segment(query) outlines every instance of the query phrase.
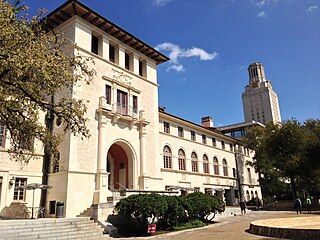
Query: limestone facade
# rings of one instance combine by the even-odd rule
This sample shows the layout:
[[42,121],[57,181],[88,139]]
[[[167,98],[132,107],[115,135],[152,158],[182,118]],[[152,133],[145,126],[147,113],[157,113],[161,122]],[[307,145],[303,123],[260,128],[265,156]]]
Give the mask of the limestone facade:
[[279,103],[278,98],[276,92],[272,88],[270,80],[266,80],[264,69],[261,63],[251,63],[248,69],[249,75],[249,84],[245,87],[245,91],[242,95],[243,107],[244,112],[245,122],[257,121],[263,124],[270,122],[276,123],[280,123],[281,119]]
[[[87,108],[88,127],[91,134],[90,138],[84,140],[67,132],[60,148],[60,161],[52,163],[48,182],[53,188],[48,190],[46,207],[48,216],[54,216],[56,201],[64,201],[64,217],[75,217],[90,207],[96,218],[102,218],[112,211],[115,202],[124,195],[139,193],[157,192],[165,194],[183,194],[193,191],[199,191],[217,195],[229,205],[237,204],[237,200],[241,195],[248,200],[253,197],[262,197],[258,181],[258,174],[245,163],[252,160],[253,153],[242,146],[240,141],[221,133],[211,125],[199,125],[170,114],[158,108],[158,96],[157,65],[168,60],[168,58],[79,2],[74,0],[70,0],[48,15],[56,31],[63,32],[75,45],[74,53],[92,57],[94,61],[91,65],[97,72],[90,85],[82,84],[75,86],[70,93],[75,98],[85,100]],[[36,159],[20,170],[16,163],[11,164],[8,156],[5,152],[8,146],[4,144],[1,149],[0,170],[1,209],[10,204],[13,198],[13,188],[9,188],[9,178],[25,177],[27,183],[41,182],[42,170],[41,158]],[[26,192],[23,202],[30,206],[31,192]],[[54,131],[61,131],[62,125],[56,120]],[[35,204],[39,204],[39,192],[36,199]]]

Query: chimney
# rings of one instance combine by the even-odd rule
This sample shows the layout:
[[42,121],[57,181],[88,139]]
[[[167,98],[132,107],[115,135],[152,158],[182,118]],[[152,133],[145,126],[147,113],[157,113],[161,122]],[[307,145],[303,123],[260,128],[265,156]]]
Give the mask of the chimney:
[[210,116],[206,116],[208,117],[203,117],[202,120],[202,126],[206,128],[214,127],[213,120],[212,122],[212,117]]

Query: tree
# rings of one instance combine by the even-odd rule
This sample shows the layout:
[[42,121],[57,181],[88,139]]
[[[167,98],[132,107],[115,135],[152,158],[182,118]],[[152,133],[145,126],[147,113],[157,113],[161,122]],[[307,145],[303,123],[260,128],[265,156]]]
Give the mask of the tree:
[[[26,13],[27,7],[23,6],[18,7],[19,0],[12,5],[7,1],[0,1],[0,124],[5,127],[12,146],[9,151],[14,160],[28,162],[34,154],[33,144],[35,139],[41,140],[49,155],[56,155],[61,137],[49,127],[55,117],[63,121],[64,130],[85,137],[90,136],[86,124],[87,120],[84,116],[86,109],[83,100],[72,98],[72,90],[76,84],[84,83],[88,84],[95,72],[86,65],[90,59],[75,54],[74,45],[60,34],[44,31],[42,27],[46,21],[39,21],[45,11],[40,11],[29,20]],[[43,117],[47,113],[45,125]]]
[[305,122],[305,125],[301,125],[297,120],[290,120],[278,125],[268,124],[265,128],[255,127],[248,129],[248,133],[243,140],[247,145],[249,147],[255,151],[254,164],[256,170],[262,174],[263,178],[261,179],[262,187],[266,187],[269,194],[276,190],[269,187],[277,186],[279,187],[284,186],[285,180],[290,180],[290,185],[294,196],[296,196],[301,189],[305,189],[305,187],[310,181],[310,176],[319,176],[315,173],[319,173],[319,131],[319,120],[309,120]]

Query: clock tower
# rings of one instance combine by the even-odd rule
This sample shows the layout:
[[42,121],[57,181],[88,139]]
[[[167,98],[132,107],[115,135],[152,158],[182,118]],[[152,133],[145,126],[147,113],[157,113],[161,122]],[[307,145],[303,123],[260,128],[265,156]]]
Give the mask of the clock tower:
[[249,75],[249,84],[245,88],[245,92],[242,94],[242,98],[245,120],[247,122],[254,120],[264,124],[271,122],[276,123],[281,122],[280,109],[277,95],[273,89],[269,80],[266,80],[264,69],[260,62],[257,62],[250,64],[248,69]]

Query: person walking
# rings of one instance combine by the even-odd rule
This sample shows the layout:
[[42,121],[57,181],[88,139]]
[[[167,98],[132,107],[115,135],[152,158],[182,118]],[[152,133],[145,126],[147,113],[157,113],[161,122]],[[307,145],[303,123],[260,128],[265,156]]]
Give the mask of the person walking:
[[302,204],[300,199],[299,198],[298,196],[294,201],[294,207],[296,210],[297,214],[299,214],[299,211],[301,215],[301,208]]
[[311,198],[309,195],[306,199],[306,204],[307,212],[310,213],[311,213],[311,204],[312,206]]
[[245,216],[246,212],[246,203],[243,198],[241,198],[239,203],[241,211],[242,216]]

